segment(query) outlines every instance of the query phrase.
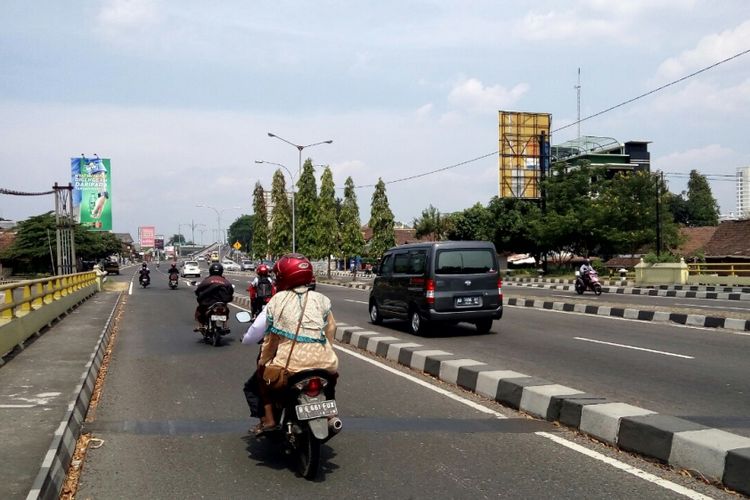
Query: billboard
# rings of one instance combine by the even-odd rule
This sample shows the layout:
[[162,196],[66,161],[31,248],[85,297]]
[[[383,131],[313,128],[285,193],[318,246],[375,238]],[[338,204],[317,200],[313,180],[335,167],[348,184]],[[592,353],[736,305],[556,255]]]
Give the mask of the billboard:
[[[535,113],[499,111],[499,196],[529,199],[537,199],[541,195],[539,187],[540,169],[549,169],[549,138],[551,123],[551,115],[546,113]],[[545,137],[545,145],[540,149],[540,137],[543,133]]]
[[111,184],[111,163],[109,159],[80,157],[71,158],[71,181],[73,186],[72,205],[76,220],[81,226],[90,230],[101,231],[112,231]]
[[140,245],[141,249],[148,248],[153,248],[155,243],[155,226],[142,226],[138,228],[139,240]]

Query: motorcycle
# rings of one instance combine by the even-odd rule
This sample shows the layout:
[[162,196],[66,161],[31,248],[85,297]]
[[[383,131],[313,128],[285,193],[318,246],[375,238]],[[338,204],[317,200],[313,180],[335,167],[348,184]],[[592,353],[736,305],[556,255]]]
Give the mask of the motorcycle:
[[150,283],[150,278],[149,276],[144,274],[145,275],[141,275],[139,279],[139,282],[143,288],[146,288]]
[[602,292],[602,288],[598,277],[598,273],[592,270],[588,274],[588,283],[585,282],[579,271],[576,271],[575,290],[580,295],[584,293],[587,289],[593,291],[598,297]]
[[178,285],[179,278],[179,274],[175,273],[173,273],[169,275],[169,287],[172,289],[176,289]]
[[[281,391],[273,404],[274,417],[277,424],[276,429],[262,434],[275,442],[283,442],[290,454],[294,456],[296,470],[303,477],[312,481],[319,475],[321,460],[321,445],[329,440],[342,430],[344,424],[338,416],[338,408],[334,396],[335,376],[324,370],[311,369],[303,371],[290,376],[287,387]],[[244,311],[236,314],[238,321],[245,323],[251,321],[251,315]]]
[[204,342],[211,344],[215,347],[220,345],[222,336],[229,334],[231,330],[225,326],[228,319],[229,311],[227,304],[222,302],[216,302],[208,308],[206,315],[208,319],[208,323],[204,325],[200,328],[200,332],[203,336]]

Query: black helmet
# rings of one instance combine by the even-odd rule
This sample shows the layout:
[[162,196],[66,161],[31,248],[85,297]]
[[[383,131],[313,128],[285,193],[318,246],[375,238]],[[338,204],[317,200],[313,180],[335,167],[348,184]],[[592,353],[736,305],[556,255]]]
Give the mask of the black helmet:
[[144,268],[148,267],[147,266],[147,265],[144,261],[142,264],[143,269]]
[[223,267],[220,263],[216,262],[209,267],[209,275],[215,275],[222,276],[223,274]]

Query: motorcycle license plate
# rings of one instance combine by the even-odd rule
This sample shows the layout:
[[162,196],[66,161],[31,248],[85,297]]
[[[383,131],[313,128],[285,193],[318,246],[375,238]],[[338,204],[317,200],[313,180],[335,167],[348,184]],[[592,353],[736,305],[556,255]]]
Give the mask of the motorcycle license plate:
[[211,321],[227,321],[227,316],[221,315],[211,315],[210,318]]
[[335,400],[328,400],[320,402],[303,404],[295,406],[296,413],[299,420],[308,420],[316,418],[337,416],[338,412]]
[[457,307],[480,306],[482,305],[482,298],[478,296],[473,296],[471,297],[457,297],[455,300],[455,304]]

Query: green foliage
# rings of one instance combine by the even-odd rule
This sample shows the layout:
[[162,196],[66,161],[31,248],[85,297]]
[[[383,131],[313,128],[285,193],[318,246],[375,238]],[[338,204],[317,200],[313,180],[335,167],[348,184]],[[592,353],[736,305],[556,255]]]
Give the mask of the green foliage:
[[339,246],[339,241],[340,235],[337,214],[337,202],[335,196],[335,186],[330,168],[326,167],[321,177],[321,183],[319,201],[319,207],[318,222],[319,236],[318,240],[319,256],[324,257],[329,257],[336,254]]
[[663,263],[675,263],[680,262],[680,257],[671,253],[667,252],[662,253],[658,256],[653,252],[646,254],[643,258],[644,262],[648,264]]
[[365,240],[362,236],[358,205],[353,181],[351,177],[347,177],[345,184],[344,198],[341,204],[339,219],[342,258],[363,254]]
[[184,245],[186,241],[185,237],[181,234],[174,234],[168,241],[172,243],[173,244],[180,245]]
[[[0,258],[16,272],[29,273],[49,273],[54,274],[51,255],[56,259],[56,227],[55,216],[51,211],[41,215],[30,217],[18,224],[14,243],[1,254]],[[86,260],[99,260],[114,254],[120,253],[123,249],[122,243],[113,233],[89,231],[75,223],[73,230],[76,258]]]
[[372,231],[372,238],[370,242],[369,255],[375,257],[382,255],[387,249],[395,245],[394,217],[389,205],[384,182],[379,178],[372,196],[370,220],[368,224]]
[[304,163],[301,175],[297,184],[298,188],[295,201],[296,211],[296,250],[310,258],[316,258],[321,255],[318,243],[320,231],[318,222],[319,208],[315,172],[311,159],[308,158]]
[[520,253],[528,253],[538,257],[542,247],[538,228],[541,212],[536,202],[532,201],[513,198],[505,198],[493,197],[488,206],[491,236],[489,241],[493,241],[498,251],[512,251]]
[[273,256],[280,256],[292,250],[292,215],[290,205],[287,197],[287,193],[284,176],[281,170],[277,170],[274,174],[272,184],[272,203],[274,204],[271,215],[270,252]]
[[451,221],[449,216],[442,215],[438,209],[431,205],[427,209],[423,210],[420,218],[413,219],[413,225],[415,229],[415,234],[416,238],[420,239],[425,236],[429,236],[432,241],[438,241],[446,239],[451,227]]
[[448,232],[448,238],[452,240],[483,240],[492,241],[494,233],[492,215],[490,211],[479,203],[456,214],[451,217],[451,226]]
[[696,170],[691,170],[688,184],[687,201],[688,225],[696,227],[705,226],[718,226],[719,212],[717,200],[713,197],[711,189],[705,176],[699,174]]
[[268,217],[264,194],[264,190],[260,182],[257,182],[253,191],[253,208],[254,214],[253,221],[251,251],[256,258],[265,258],[269,253],[269,234]]
[[250,215],[241,215],[228,227],[228,240],[230,244],[234,244],[234,242],[238,242],[242,245],[241,250],[252,255],[253,225],[254,216]]

